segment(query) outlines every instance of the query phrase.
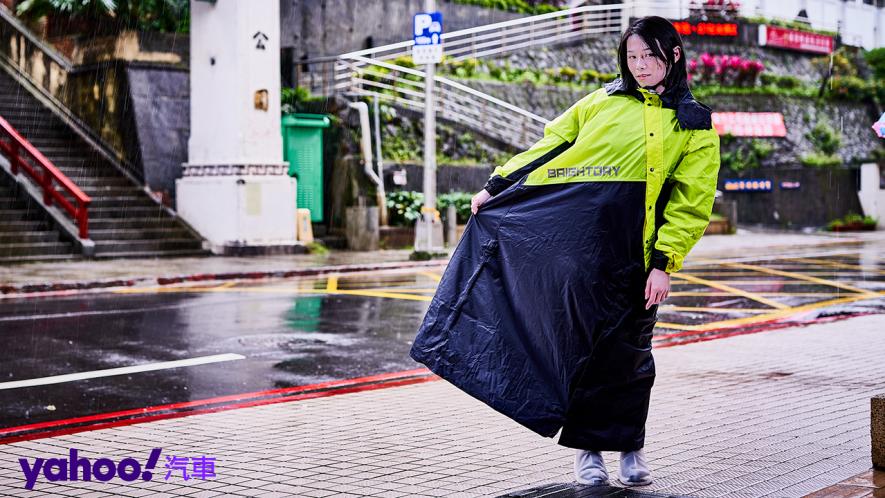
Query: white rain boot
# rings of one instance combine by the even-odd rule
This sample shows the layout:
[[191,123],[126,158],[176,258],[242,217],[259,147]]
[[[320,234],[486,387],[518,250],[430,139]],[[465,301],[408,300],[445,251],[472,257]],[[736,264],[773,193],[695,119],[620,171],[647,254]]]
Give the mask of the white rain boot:
[[640,450],[628,452],[621,452],[620,463],[620,472],[618,479],[621,483],[627,486],[642,486],[651,484],[653,480],[646,460],[641,448]]
[[581,484],[595,486],[609,485],[609,477],[602,455],[598,452],[583,450],[577,450],[575,458],[574,472],[577,482]]

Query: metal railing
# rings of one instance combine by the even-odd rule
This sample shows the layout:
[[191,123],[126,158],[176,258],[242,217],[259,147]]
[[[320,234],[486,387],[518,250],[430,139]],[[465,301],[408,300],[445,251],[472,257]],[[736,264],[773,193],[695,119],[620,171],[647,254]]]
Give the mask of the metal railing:
[[91,198],[83,192],[68,178],[62,173],[41,153],[29,142],[25,139],[4,119],[0,116],[0,150],[9,160],[12,174],[17,175],[22,170],[42,191],[42,202],[48,207],[55,203],[63,208],[76,222],[81,239],[88,239],[88,207],[91,202]]
[[[447,59],[455,61],[501,54],[535,46],[566,43],[600,35],[621,33],[626,24],[626,4],[585,6],[446,33],[442,36]],[[299,84],[306,83],[311,92],[329,95],[337,93],[352,96],[375,96],[417,110],[424,109],[424,72],[392,63],[397,58],[410,55],[413,40],[347,53],[334,58],[315,59],[309,62],[313,69],[308,80],[302,72],[297,75]],[[487,136],[517,147],[527,147],[542,136],[544,126],[548,120],[514,105],[441,76],[434,75],[438,117],[465,125]]]
[[[536,46],[566,43],[602,35],[620,34],[628,25],[630,18],[653,14],[680,20],[699,11],[712,20],[738,18],[742,13],[728,5],[706,5],[701,1],[684,0],[676,3],[660,0],[636,0],[617,4],[586,6],[511,20],[442,34],[446,58],[453,61],[492,56]],[[314,70],[309,73],[298,73],[298,84],[304,83],[312,92],[326,95],[339,94],[383,98],[411,108],[423,109],[424,72],[392,63],[399,57],[409,56],[414,42],[412,40],[346,53],[336,57],[308,61]],[[479,132],[519,147],[529,144],[539,137],[547,120],[539,116],[440,76],[434,76],[434,87],[438,93],[437,104],[439,117],[469,126]],[[757,8],[754,14],[766,14]]]
[[[526,147],[535,142],[542,134],[546,119],[533,113],[444,77],[434,76],[437,113],[440,118],[468,126],[487,136],[518,147]],[[349,95],[370,96],[384,99],[403,106],[419,110],[424,108],[424,88],[425,72],[363,57],[355,56],[346,62],[352,71],[351,86],[343,91]]]
[[[509,52],[536,45],[567,42],[581,39],[591,35],[610,33],[620,33],[626,26],[622,14],[627,4],[585,6],[505,21],[446,33],[441,36],[446,55],[456,60],[472,57],[480,57]],[[387,60],[410,54],[414,41],[408,41],[341,54],[339,58],[363,57],[380,60]]]

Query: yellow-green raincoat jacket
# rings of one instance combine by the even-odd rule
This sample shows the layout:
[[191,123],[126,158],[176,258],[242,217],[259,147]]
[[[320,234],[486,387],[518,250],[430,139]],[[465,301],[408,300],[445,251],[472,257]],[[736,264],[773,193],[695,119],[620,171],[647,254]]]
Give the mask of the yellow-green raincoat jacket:
[[[703,234],[711,214],[720,162],[718,134],[712,126],[709,108],[694,100],[686,87],[682,95],[662,97],[641,87],[635,89],[630,99],[622,80],[618,79],[583,98],[546,126],[544,137],[529,149],[515,156],[494,171],[485,188],[494,195],[527,174],[526,185],[592,181],[645,182],[645,205],[647,214],[643,231],[646,269],[652,264],[670,273],[681,269],[684,258]],[[666,185],[668,197],[662,200],[663,220],[656,224],[656,206]],[[654,248],[659,252],[654,261]]]

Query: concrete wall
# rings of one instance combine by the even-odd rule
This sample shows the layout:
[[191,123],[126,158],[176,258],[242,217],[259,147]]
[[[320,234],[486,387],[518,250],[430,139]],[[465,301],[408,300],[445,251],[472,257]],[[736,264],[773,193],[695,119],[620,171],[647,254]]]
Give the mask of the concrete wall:
[[127,146],[133,162],[142,166],[144,180],[151,190],[159,192],[172,201],[175,195],[175,179],[181,177],[181,165],[187,161],[187,143],[190,130],[190,88],[188,71],[171,67],[143,66],[130,64],[126,69],[131,112],[133,117],[135,132],[130,135],[131,143]]
[[[281,47],[293,49],[294,60],[339,54],[367,48],[370,41],[372,47],[411,39],[412,15],[423,10],[424,0],[281,0]],[[443,13],[444,31],[452,31],[522,17],[522,15],[468,5],[456,4],[446,0],[437,0],[437,9]]]
[[[723,200],[736,200],[738,207],[738,222],[742,224],[759,224],[789,228],[818,227],[852,212],[860,214],[862,210],[858,197],[859,181],[859,169],[775,168],[766,168],[739,174],[719,173],[719,189],[724,191],[724,180],[738,178],[767,179],[772,181],[772,192],[726,192]],[[782,190],[779,186],[780,181],[800,181],[801,187],[796,190]]]
[[[870,127],[877,117],[872,115],[867,105],[851,102],[826,102],[818,105],[814,99],[806,98],[757,95],[719,95],[698,99],[712,108],[714,112],[782,112],[788,135],[783,138],[769,138],[761,139],[774,146],[771,156],[763,162],[764,166],[791,166],[797,163],[799,156],[813,152],[814,147],[805,135],[821,120],[825,120],[841,134],[841,146],[838,153],[846,164],[852,161],[864,161],[872,157],[874,150],[880,146],[879,140]],[[539,87],[532,85],[505,84],[490,81],[460,80],[465,84],[549,119],[554,118],[593,89],[582,90],[556,86]]]

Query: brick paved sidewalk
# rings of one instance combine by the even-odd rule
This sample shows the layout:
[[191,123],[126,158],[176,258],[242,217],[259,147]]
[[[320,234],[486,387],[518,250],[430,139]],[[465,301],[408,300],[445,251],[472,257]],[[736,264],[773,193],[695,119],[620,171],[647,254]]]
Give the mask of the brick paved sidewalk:
[[[588,489],[572,484],[573,451],[532,433],[441,380],[423,383],[145,423],[0,446],[0,494],[14,496],[64,495],[69,496],[146,495],[215,496],[238,494],[250,496],[492,496],[550,485],[562,490],[557,496],[583,496]],[[885,318],[879,314],[823,324],[748,335],[655,350],[658,376],[653,393],[646,448],[657,482],[643,490],[659,496],[688,495],[699,497],[799,497],[865,471],[870,468],[869,397],[885,391]],[[162,460],[153,481],[67,482],[51,483],[40,477],[33,491],[26,491],[17,458],[64,457],[72,446],[91,459],[133,456],[144,462],[151,448],[162,447],[165,455],[216,456],[215,479],[185,481],[175,475],[165,482]],[[612,475],[617,471],[617,453],[605,453]]]

